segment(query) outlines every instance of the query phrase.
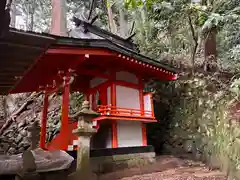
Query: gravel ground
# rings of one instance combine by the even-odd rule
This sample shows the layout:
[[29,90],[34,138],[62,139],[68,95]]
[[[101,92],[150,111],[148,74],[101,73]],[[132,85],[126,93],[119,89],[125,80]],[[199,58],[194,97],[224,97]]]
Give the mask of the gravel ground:
[[216,170],[212,171],[205,165],[199,162],[195,162],[190,160],[182,159],[171,156],[160,156],[159,158],[158,156],[156,163],[142,167],[138,167],[115,172],[102,175],[99,179],[102,180],[158,180],[227,180],[227,179],[221,172]]

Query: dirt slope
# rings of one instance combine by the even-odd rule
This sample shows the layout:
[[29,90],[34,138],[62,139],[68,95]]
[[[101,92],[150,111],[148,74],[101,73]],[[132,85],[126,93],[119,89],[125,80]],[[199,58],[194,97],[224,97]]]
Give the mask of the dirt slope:
[[217,170],[209,170],[209,168],[205,165],[199,162],[195,162],[191,160],[189,160],[178,158],[171,156],[160,156],[159,158],[158,156],[156,163],[150,165],[128,169],[121,171],[105,174],[100,176],[100,180],[113,180],[117,179],[122,180],[227,180],[226,176],[222,175],[224,174]]

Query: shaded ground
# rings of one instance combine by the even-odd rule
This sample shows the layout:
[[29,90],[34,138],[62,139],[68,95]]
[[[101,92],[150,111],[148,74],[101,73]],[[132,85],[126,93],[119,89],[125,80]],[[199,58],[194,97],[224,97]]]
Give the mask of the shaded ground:
[[214,170],[209,170],[209,168],[205,165],[199,162],[195,162],[191,160],[189,160],[178,158],[171,156],[160,156],[159,158],[158,156],[156,163],[149,165],[136,167],[136,168],[127,169],[120,171],[115,172],[106,174],[100,176],[100,180],[113,180],[117,179],[122,180],[163,180],[161,179],[168,180],[227,180],[227,179],[220,171]]

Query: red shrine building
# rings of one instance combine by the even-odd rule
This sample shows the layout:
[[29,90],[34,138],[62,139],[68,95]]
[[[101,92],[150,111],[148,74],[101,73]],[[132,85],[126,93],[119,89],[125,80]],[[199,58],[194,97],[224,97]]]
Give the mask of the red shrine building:
[[[146,123],[150,123],[157,122],[154,114],[152,94],[144,92],[144,85],[146,81],[152,78],[167,81],[172,81],[177,79],[177,74],[175,70],[154,60],[139,54],[135,45],[128,39],[124,39],[101,29],[89,23],[81,21],[80,25],[76,29],[71,31],[69,37],[63,37],[46,34],[41,34],[10,29],[8,33],[0,39],[1,58],[0,67],[1,76],[0,79],[0,92],[5,93],[44,92],[44,99],[41,126],[41,134],[40,145],[42,149],[53,150],[59,149],[68,151],[72,151],[76,150],[78,137],[72,134],[72,130],[77,128],[77,122],[72,121],[69,114],[69,101],[71,92],[80,92],[84,94],[85,100],[89,101],[92,109],[101,115],[93,120],[94,127],[99,130],[92,138],[91,149],[99,149],[129,147],[142,147],[147,146]],[[46,142],[46,134],[47,130],[49,95],[61,91],[62,99],[62,103],[61,126],[60,131],[50,142]]]

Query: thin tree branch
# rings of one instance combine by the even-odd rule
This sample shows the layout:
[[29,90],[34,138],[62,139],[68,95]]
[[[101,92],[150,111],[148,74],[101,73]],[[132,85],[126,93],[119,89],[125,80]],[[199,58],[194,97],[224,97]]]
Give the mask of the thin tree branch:
[[188,21],[190,28],[192,36],[193,39],[195,44],[192,52],[191,63],[192,61],[192,74],[194,74],[195,61],[195,57],[198,45],[198,39],[193,26],[191,16],[190,18],[190,14],[188,14]]
[[135,27],[135,21],[133,21],[129,34],[131,35],[132,34]]
[[7,0],[6,7],[6,9],[11,9],[12,1],[14,0]]
[[91,2],[89,15],[88,18],[88,22],[90,20],[92,13],[95,1],[96,0],[92,0]]

